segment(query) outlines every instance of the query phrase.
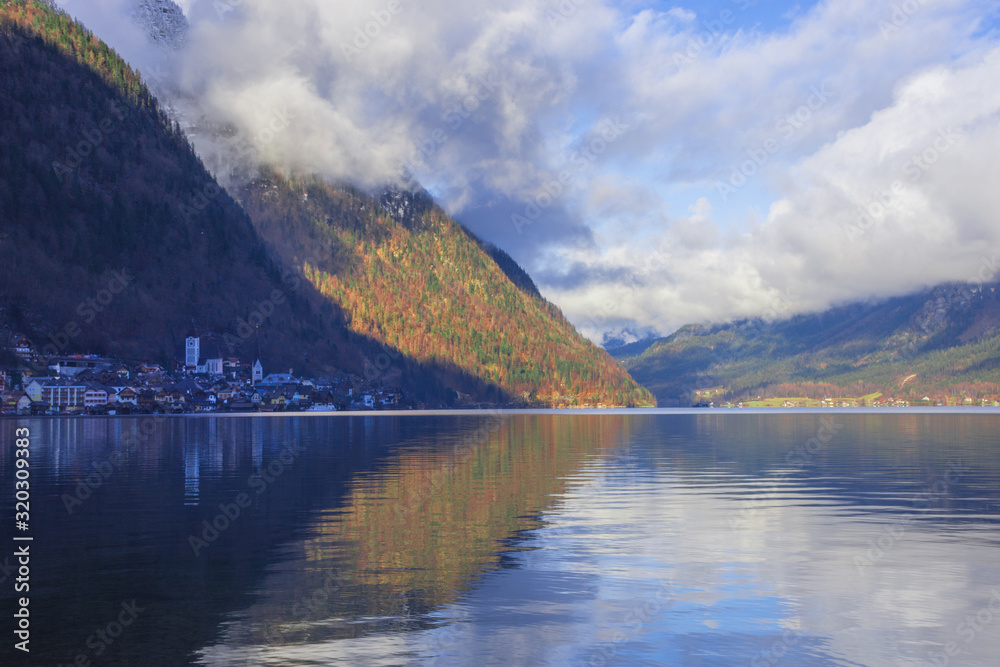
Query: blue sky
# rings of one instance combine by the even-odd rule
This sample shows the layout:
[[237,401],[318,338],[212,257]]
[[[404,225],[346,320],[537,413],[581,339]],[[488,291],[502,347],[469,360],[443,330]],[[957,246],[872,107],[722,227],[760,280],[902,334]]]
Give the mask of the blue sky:
[[[390,14],[388,1],[230,0],[224,13],[214,0],[185,0],[181,5],[191,20],[186,43],[176,51],[151,49],[127,19],[133,0],[66,0],[63,4],[148,74],[188,129],[207,164],[219,171],[246,156],[374,188],[407,172],[427,186],[451,215],[516,258],[585,335],[667,333],[688,322],[717,322],[752,316],[774,317],[821,309],[846,301],[902,294],[941,282],[990,275],[1000,248],[1000,190],[991,184],[1000,167],[1000,64],[996,3],[979,0],[833,0],[817,3],[708,1],[689,5],[598,0],[472,0],[460,6],[445,0],[399,0]],[[199,125],[207,122],[237,131],[242,153]],[[291,119],[281,133],[257,140],[276,113]]]
[[[736,29],[751,30],[759,30],[768,32],[785,30],[794,19],[810,9],[816,2],[795,2],[748,0],[706,0],[702,2],[679,3],[665,2],[650,5],[664,11],[677,7],[696,13],[702,29],[712,31],[717,25],[715,21],[722,22],[729,31]],[[723,23],[730,16],[734,18],[727,24]]]

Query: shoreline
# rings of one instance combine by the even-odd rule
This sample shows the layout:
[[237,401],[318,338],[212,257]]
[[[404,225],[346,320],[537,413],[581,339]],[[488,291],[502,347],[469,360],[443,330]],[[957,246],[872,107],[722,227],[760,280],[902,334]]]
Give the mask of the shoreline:
[[578,415],[709,415],[826,414],[987,414],[1000,415],[1000,406],[912,406],[906,407],[816,407],[690,408],[495,408],[420,410],[309,411],[295,412],[202,412],[171,414],[93,415],[74,414],[40,415],[0,415],[1,420],[56,419],[131,419],[154,418],[270,418],[293,417],[414,417],[553,415],[565,416]]

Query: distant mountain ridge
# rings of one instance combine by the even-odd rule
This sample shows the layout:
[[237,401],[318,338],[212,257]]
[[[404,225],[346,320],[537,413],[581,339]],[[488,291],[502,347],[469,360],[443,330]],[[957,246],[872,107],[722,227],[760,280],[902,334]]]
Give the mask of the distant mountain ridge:
[[872,303],[852,303],[821,312],[769,323],[757,319],[713,326],[687,326],[641,350],[622,348],[613,352],[640,383],[653,391],[661,405],[690,405],[709,395],[717,402],[782,396],[815,398],[883,394],[914,400],[940,400],[960,394],[970,397],[1000,396],[1000,291],[997,283],[983,284],[946,284],[914,294]]

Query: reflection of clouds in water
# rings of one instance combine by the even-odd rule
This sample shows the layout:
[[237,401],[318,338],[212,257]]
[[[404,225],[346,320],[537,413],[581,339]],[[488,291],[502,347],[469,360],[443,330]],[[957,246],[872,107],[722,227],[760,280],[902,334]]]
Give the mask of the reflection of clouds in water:
[[[987,546],[944,544],[930,526],[914,525],[912,536],[882,566],[859,578],[850,558],[871,527],[800,491],[778,500],[761,516],[754,530],[732,532],[725,522],[739,498],[725,497],[726,489],[682,485],[667,475],[627,487],[598,484],[588,471],[580,485],[564,495],[559,509],[545,514],[539,549],[517,555],[523,567],[491,575],[459,605],[442,610],[443,617],[459,606],[465,619],[459,633],[447,627],[426,632],[433,647],[436,632],[452,638],[454,655],[487,665],[511,653],[511,646],[531,647],[531,659],[507,664],[609,664],[730,665],[739,655],[763,665],[896,665],[899,657],[917,664],[936,648],[954,640],[954,630],[981,592],[975,582],[985,575],[980,568],[991,556]],[[636,627],[636,610],[645,599],[655,600],[656,583],[673,579],[677,584],[663,608]],[[1000,650],[1000,639],[982,632],[980,651]],[[423,647],[426,637],[417,637],[413,644]],[[711,658],[721,651],[725,659]]]
[[[784,459],[790,447],[816,433],[816,417],[780,416],[709,419],[665,417],[649,429],[636,428],[623,449],[586,448],[565,468],[534,528],[495,548],[515,548],[503,555],[502,569],[488,567],[439,605],[390,606],[400,614],[368,621],[328,608],[286,627],[286,643],[242,649],[250,622],[237,620],[204,655],[209,664],[280,664],[330,663],[361,664],[746,665],[924,667],[952,641],[966,653],[950,659],[950,667],[982,666],[1000,652],[1000,616],[966,642],[960,628],[966,617],[988,607],[990,592],[1000,581],[996,534],[983,511],[998,477],[980,437],[995,433],[995,420],[862,415],[846,418],[843,432],[805,465],[786,473]],[[318,570],[351,553],[347,544],[329,560],[285,563],[268,574],[250,618],[288,621],[293,604],[324,583]],[[488,506],[514,508],[496,494],[551,460],[551,440],[540,437],[538,445],[514,452],[498,447],[478,462],[503,460]],[[853,560],[881,530],[908,515],[917,515],[890,551],[860,574]],[[951,456],[961,456],[970,469],[925,511],[915,512],[914,501],[941,477]],[[395,497],[380,481],[413,474],[404,465],[369,478],[372,491],[360,505],[369,519]],[[759,498],[762,488],[769,492],[739,531],[728,523],[748,498]],[[478,484],[453,495],[437,516],[456,515],[480,489]],[[409,605],[423,594],[404,576],[399,585]],[[367,599],[386,592],[368,583],[360,591]],[[896,440],[891,454],[885,445],[890,432]],[[441,557],[425,567],[444,568]],[[770,483],[780,472],[782,484]]]

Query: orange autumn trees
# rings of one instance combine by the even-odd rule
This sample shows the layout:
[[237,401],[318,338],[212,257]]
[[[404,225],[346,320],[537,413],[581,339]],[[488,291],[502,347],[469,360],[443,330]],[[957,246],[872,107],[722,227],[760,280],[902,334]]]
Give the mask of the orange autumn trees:
[[360,334],[381,341],[418,361],[450,364],[501,388],[508,399],[522,397],[533,403],[555,406],[646,406],[655,402],[609,355],[579,334],[557,308],[533,291],[516,286],[476,238],[450,218],[425,195],[390,191],[380,200],[348,187],[333,187],[313,179],[288,179],[269,171],[243,192],[243,203],[261,234],[279,250],[282,260],[297,267],[316,288],[347,312],[351,329]]

